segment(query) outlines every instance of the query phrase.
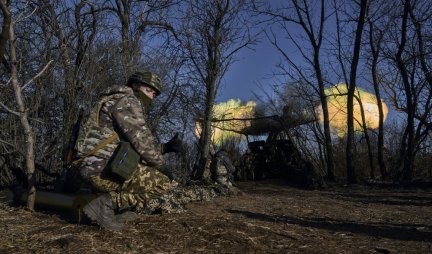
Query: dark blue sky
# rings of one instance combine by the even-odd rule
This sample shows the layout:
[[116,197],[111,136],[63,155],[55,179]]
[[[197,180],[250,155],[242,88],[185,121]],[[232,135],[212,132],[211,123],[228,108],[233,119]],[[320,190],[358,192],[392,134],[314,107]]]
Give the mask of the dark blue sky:
[[[263,94],[262,89],[263,87],[267,92],[272,91],[270,86],[274,84],[274,79],[270,78],[275,69],[276,64],[279,62],[280,54],[268,40],[264,34],[262,34],[260,42],[253,46],[253,50],[246,48],[239,51],[235,58],[238,60],[230,67],[223,80],[222,85],[218,93],[217,100],[219,102],[234,98],[235,99],[240,99],[244,102],[250,100],[256,100],[254,94]],[[271,0],[271,6],[279,6],[287,0]],[[272,26],[276,32],[280,29],[276,26]]]
[[274,47],[270,44],[266,38],[263,38],[262,41],[257,44],[254,51],[246,48],[240,51],[237,56],[238,61],[233,64],[228,71],[223,80],[222,85],[218,94],[217,101],[225,101],[232,98],[237,98],[243,101],[251,100],[255,99],[253,92],[261,95],[262,91],[259,85],[264,88],[270,91],[272,90],[267,87],[272,84],[273,80],[268,78],[275,69],[275,65],[279,62],[279,54]]
[[[250,100],[256,100],[254,93],[260,95],[264,95],[263,89],[269,94],[273,91],[272,86],[279,83],[273,75],[277,70],[276,66],[281,60],[281,54],[269,41],[264,34],[259,42],[255,45],[252,50],[246,48],[239,51],[236,57],[237,61],[230,67],[223,80],[217,96],[217,102],[222,102],[231,99],[240,99],[243,103]],[[278,36],[278,43],[285,51],[294,62],[303,66],[307,65],[296,48],[290,41],[286,39],[286,32],[276,25],[271,27]],[[362,65],[359,65],[357,85],[367,91],[373,92],[368,73],[366,79],[362,74]],[[330,18],[327,22],[325,28],[325,34],[331,38],[335,32],[334,19]],[[300,27],[296,25],[290,24],[287,29],[294,34],[304,33]],[[328,55],[322,53],[321,60],[323,65],[329,64]],[[389,120],[394,118],[394,110],[388,102],[387,104],[390,110]],[[271,4],[281,4],[284,0],[274,0]],[[335,84],[342,81],[335,78],[331,80]],[[381,94],[386,102],[385,93]],[[303,45],[306,48],[310,45],[307,43]],[[364,54],[365,47],[361,53]],[[331,76],[331,73],[326,74]]]

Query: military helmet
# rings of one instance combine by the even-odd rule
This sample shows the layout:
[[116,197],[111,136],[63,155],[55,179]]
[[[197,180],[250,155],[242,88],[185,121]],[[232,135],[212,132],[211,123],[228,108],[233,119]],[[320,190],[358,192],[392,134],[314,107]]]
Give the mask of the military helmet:
[[151,72],[145,71],[144,72],[140,71],[135,71],[129,78],[127,83],[128,85],[132,85],[136,83],[148,85],[149,86],[156,90],[158,96],[161,92],[162,88],[162,83],[159,77],[155,74]]

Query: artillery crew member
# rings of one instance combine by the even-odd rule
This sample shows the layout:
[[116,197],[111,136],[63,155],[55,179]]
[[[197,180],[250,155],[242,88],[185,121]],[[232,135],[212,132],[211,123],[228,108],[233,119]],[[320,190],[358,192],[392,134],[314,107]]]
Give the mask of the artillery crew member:
[[[144,208],[148,200],[165,194],[177,184],[160,171],[163,163],[163,153],[178,151],[181,145],[181,141],[177,135],[166,144],[159,144],[150,130],[146,119],[145,112],[151,102],[161,91],[161,81],[158,76],[150,72],[136,72],[128,78],[127,85],[110,87],[104,94],[81,127],[76,146],[77,154],[80,159],[79,164],[80,175],[92,188],[96,193],[103,194],[86,205],[83,209],[84,213],[91,219],[97,222],[101,227],[115,231],[120,230],[124,227],[124,217],[118,216],[124,211],[132,210],[138,212]],[[129,168],[129,172],[125,172],[126,168]]]
[[229,157],[227,151],[223,148],[221,148],[215,155],[212,162],[211,169],[212,177],[215,182],[225,187],[231,188],[233,185],[233,175],[236,170]]

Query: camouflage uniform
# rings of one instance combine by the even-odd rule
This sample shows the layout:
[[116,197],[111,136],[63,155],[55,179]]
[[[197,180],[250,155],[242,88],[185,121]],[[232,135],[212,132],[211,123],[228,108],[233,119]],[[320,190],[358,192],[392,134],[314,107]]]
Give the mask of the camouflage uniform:
[[[144,114],[145,110],[144,106],[129,86],[116,86],[109,89],[103,96],[90,114],[89,118],[81,127],[76,147],[79,157],[84,155],[90,151],[102,141],[116,132],[120,137],[100,149],[94,154],[83,159],[79,168],[82,178],[90,184],[94,190],[110,194],[113,201],[119,210],[133,208],[137,210],[146,206],[146,201],[151,198],[165,194],[170,190],[173,184],[169,178],[159,171],[163,165],[162,148],[156,141],[146,122]],[[105,169],[112,155],[120,140],[128,141],[140,155],[141,159],[137,169],[130,178],[124,181],[118,178]]]
[[236,174],[237,179],[243,181],[251,180],[255,180],[254,169],[255,171],[254,156],[254,155],[248,151],[241,158],[241,160],[240,167],[237,169]]
[[233,184],[233,174],[236,170],[228,156],[228,154],[224,151],[222,150],[217,153],[214,156],[211,168],[213,180],[217,182],[219,184],[226,187],[231,187]]

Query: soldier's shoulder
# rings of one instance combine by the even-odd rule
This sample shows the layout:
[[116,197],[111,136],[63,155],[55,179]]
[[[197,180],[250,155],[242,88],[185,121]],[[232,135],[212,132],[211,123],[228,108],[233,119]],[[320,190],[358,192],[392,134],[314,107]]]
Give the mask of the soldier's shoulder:
[[120,104],[126,104],[131,106],[134,105],[140,105],[140,102],[138,98],[132,93],[133,94],[125,94],[119,98],[118,97],[119,103]]
[[137,100],[136,96],[134,95],[133,90],[129,87],[124,85],[122,86],[116,85],[118,86],[113,86],[108,88],[102,95],[102,100],[108,100],[112,102],[117,102],[123,101],[127,102],[133,100]]
[[122,96],[129,95],[133,95],[133,90],[129,86],[123,85],[114,85],[109,87],[103,92],[103,96],[116,95],[114,94],[124,95]]

